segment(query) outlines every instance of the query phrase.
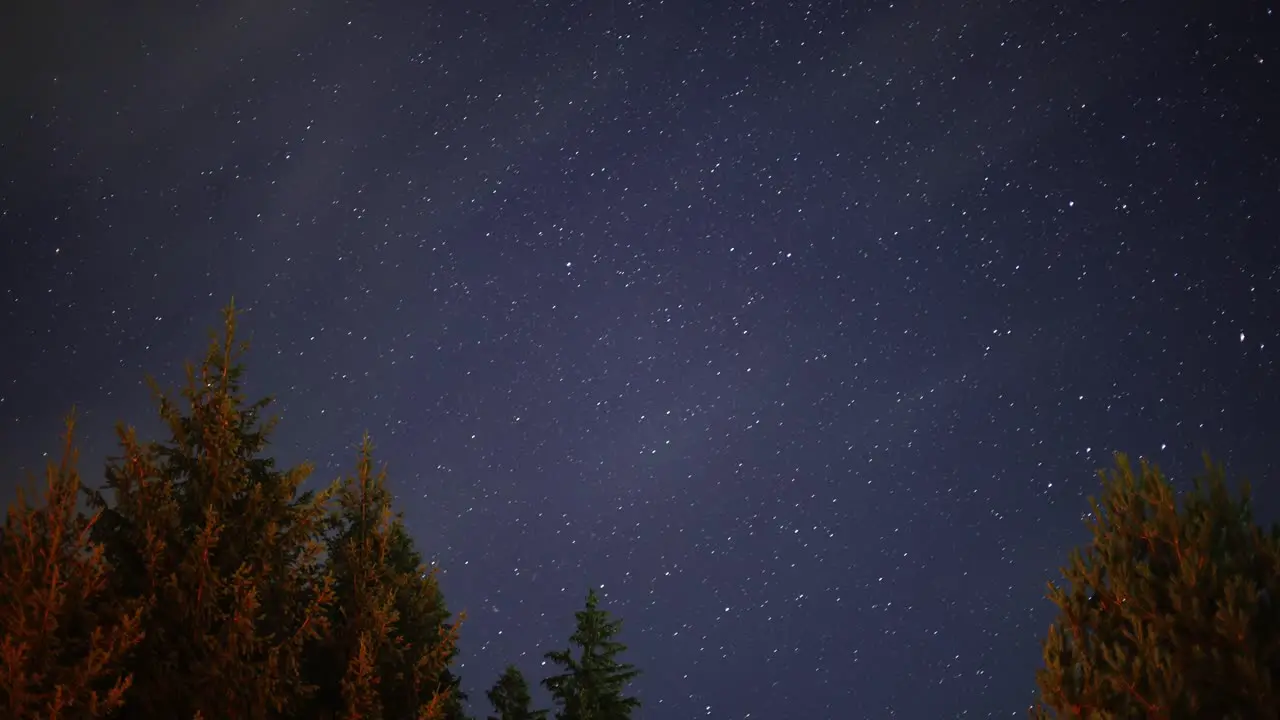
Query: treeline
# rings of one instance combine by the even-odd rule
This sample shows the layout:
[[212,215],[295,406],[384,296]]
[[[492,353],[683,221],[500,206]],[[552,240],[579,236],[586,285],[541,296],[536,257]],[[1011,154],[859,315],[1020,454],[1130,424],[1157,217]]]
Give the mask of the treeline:
[[[67,422],[61,458],[47,467],[43,501],[31,503],[21,493],[8,512],[0,539],[0,718],[227,719],[462,720],[467,700],[452,669],[462,617],[448,611],[433,568],[427,567],[393,506],[384,471],[377,469],[367,436],[355,456],[352,474],[318,491],[303,491],[311,467],[278,468],[268,452],[273,422],[264,416],[270,401],[249,402],[241,392],[243,342],[237,341],[235,309],[229,309],[202,362],[188,367],[186,385],[176,397],[156,390],[158,412],[169,433],[163,441],[142,441],[129,427],[119,426],[119,456],[108,460],[102,487],[87,487],[80,478],[72,417]],[[558,718],[569,720],[625,720],[639,704],[625,689],[639,671],[621,660],[620,625],[589,592],[567,646],[544,654],[557,673],[543,679]],[[545,719],[549,710],[534,710],[526,679],[510,665],[487,693],[495,720]]]
[[[229,308],[223,327],[177,397],[155,392],[168,439],[145,442],[121,425],[118,457],[108,460],[104,485],[88,489],[79,477],[73,420],[68,420],[61,460],[48,466],[43,501],[31,505],[20,494],[0,530],[0,720],[105,718],[174,719],[462,720],[467,700],[452,669],[462,618],[448,611],[437,581],[400,521],[366,436],[350,475],[319,491],[302,491],[310,467],[279,469],[268,454],[267,400],[250,403],[240,393],[242,343],[236,340],[236,314]],[[1047,595],[1059,610],[1045,638],[1033,717],[1280,720],[1280,526],[1265,530],[1254,522],[1250,486],[1232,494],[1223,469],[1209,462],[1191,490],[1180,494],[1155,466],[1118,456],[1087,519],[1094,538],[1071,556]],[[554,702],[551,709],[533,709],[528,683],[516,666],[508,667],[486,694],[495,719],[628,720],[640,703],[625,692],[639,671],[621,660],[620,626],[590,591],[565,648],[544,653],[556,673],[541,680]]]

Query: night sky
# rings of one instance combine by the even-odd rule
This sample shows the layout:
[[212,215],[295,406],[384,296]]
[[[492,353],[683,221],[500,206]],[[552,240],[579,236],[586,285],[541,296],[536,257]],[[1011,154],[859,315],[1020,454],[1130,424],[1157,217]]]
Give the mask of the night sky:
[[[1181,482],[1207,450],[1261,487],[1276,474],[1280,285],[1279,20],[1264,3],[1212,3],[886,2],[285,2],[237,0],[200,3],[13,3],[0,12],[0,339],[0,447],[5,491],[56,448],[61,416],[78,406],[87,478],[97,482],[119,418],[156,433],[145,374],[173,387],[233,295],[251,340],[249,393],[277,396],[279,459],[316,461],[318,483],[350,470],[362,431],[370,430],[418,546],[441,567],[449,607],[466,612],[460,671],[477,715],[490,710],[482,695],[508,661],[539,680],[542,651],[564,645],[588,585],[622,618],[646,718],[931,718],[1009,716],[1031,703],[1040,641],[1053,614],[1043,587],[1086,534],[1081,516],[1113,449],[1153,458]],[[1263,494],[1260,515],[1280,518],[1278,493]]]

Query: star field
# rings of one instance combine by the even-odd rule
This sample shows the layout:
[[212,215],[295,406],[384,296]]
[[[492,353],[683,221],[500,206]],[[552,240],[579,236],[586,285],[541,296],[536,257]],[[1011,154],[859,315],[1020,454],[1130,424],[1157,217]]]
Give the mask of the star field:
[[489,711],[482,694],[509,661],[537,680],[543,651],[563,645],[588,585],[622,618],[644,718],[1012,717],[1032,702],[1039,643],[1052,616],[1042,588],[1086,535],[1080,519],[1112,450],[1150,457],[1183,479],[1206,450],[1259,485],[1259,516],[1280,518],[1280,501],[1261,481],[1275,476],[1279,283],[1277,16],[1263,4],[1048,3],[772,2],[279,3],[222,3],[21,8],[5,12],[0,139],[0,449],[7,489],[55,447],[63,413],[80,408],[85,476],[94,481],[119,418],[158,433],[143,376],[174,385],[230,297],[245,311],[250,392],[276,395],[282,462],[316,461],[321,482],[350,470],[362,431],[371,432],[418,546],[440,566],[450,609],[467,611],[459,670],[475,716]]

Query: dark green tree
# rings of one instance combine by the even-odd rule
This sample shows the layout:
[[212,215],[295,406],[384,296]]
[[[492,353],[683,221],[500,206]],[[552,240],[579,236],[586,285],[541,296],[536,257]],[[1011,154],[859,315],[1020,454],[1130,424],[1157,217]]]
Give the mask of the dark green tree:
[[546,652],[545,658],[564,671],[544,679],[542,684],[550,691],[557,708],[557,719],[562,720],[629,720],[632,711],[640,706],[638,698],[623,696],[624,688],[640,673],[632,665],[619,662],[617,658],[627,647],[614,639],[621,630],[622,621],[611,619],[609,612],[598,607],[598,598],[593,588],[588,593],[584,609],[575,613],[576,627],[568,649]]
[[493,686],[487,693],[487,697],[494,709],[496,715],[490,715],[487,720],[545,720],[548,713],[546,710],[533,710],[529,688],[523,675],[514,665],[509,665]]
[[[441,674],[441,686],[448,690],[444,706],[444,720],[471,720],[471,716],[466,711],[465,703],[468,699],[468,694],[461,689],[461,678],[448,669]],[[456,649],[451,657],[456,657]],[[465,614],[460,613],[460,618]]]
[[1280,527],[1265,531],[1253,522],[1248,483],[1236,500],[1229,491],[1222,468],[1205,459],[1206,471],[1179,503],[1174,489],[1156,467],[1143,461],[1136,473],[1124,455],[1118,455],[1115,471],[1101,473],[1103,487],[1100,500],[1091,499],[1092,512],[1088,524],[1094,538],[1083,551],[1075,551],[1062,572],[1065,584],[1049,584],[1048,596],[1060,610],[1043,643],[1045,665],[1037,677],[1041,695],[1032,717],[1180,719],[1205,718],[1263,719],[1280,717]]
[[272,424],[259,418],[270,401],[246,402],[241,391],[243,344],[236,338],[236,314],[233,307],[226,310],[223,334],[214,336],[203,362],[187,368],[187,382],[179,400],[157,391],[159,413],[170,433],[167,441],[142,443],[131,428],[118,428],[122,457],[109,461],[104,491],[90,493],[90,503],[101,514],[92,534],[112,568],[112,604],[136,602],[148,606],[121,717],[171,720],[188,718],[261,720],[293,716],[303,708],[312,690],[300,673],[305,647],[326,633],[332,592],[320,559],[328,493],[299,496],[299,488],[311,470],[306,466],[280,471],[265,452]]
[[90,532],[99,515],[87,517],[75,509],[82,489],[77,467],[78,455],[73,443],[74,419],[72,415],[67,421],[61,462],[48,464],[43,507],[29,507],[21,490],[15,503],[9,508],[0,538],[0,718],[106,718],[121,706],[132,679],[123,664],[129,652],[142,639],[141,620],[145,608],[139,603],[101,613],[109,569],[100,545],[91,541]]
[[399,518],[394,515],[385,469],[374,472],[371,441],[366,437],[360,449],[356,473],[340,483],[329,530],[328,563],[333,578],[336,601],[331,612],[330,633],[317,643],[308,670],[320,690],[316,697],[312,717],[351,720],[448,720],[453,701],[451,679],[445,672],[456,647],[456,625],[447,624],[448,616],[434,574],[425,568]]

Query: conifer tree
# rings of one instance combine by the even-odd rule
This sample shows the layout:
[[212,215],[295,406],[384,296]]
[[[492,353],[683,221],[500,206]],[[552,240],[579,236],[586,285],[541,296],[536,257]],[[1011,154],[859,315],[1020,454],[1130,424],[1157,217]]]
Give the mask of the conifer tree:
[[487,697],[494,709],[496,715],[490,715],[487,720],[546,720],[547,710],[533,710],[529,688],[523,675],[514,665],[509,665],[493,686],[487,693]]
[[[469,695],[461,689],[461,679],[448,668],[441,673],[440,686],[448,691],[444,705],[443,720],[471,720],[471,716],[467,713],[465,705]],[[454,649],[450,656],[450,662],[456,657],[458,652],[455,644]],[[459,613],[460,619],[465,613]]]
[[332,609],[331,633],[319,643],[311,671],[321,690],[316,699],[314,717],[339,717],[348,720],[447,720],[455,701],[447,668],[456,646],[456,625],[447,624],[448,616],[434,574],[425,568],[399,518],[393,515],[391,494],[387,488],[385,470],[373,471],[372,446],[367,435],[360,449],[356,474],[342,481],[337,492],[337,509],[331,521],[328,555],[337,601]]
[[[453,623],[448,623],[451,617],[439,585],[436,568],[428,568],[403,523],[401,516],[397,514],[391,526],[391,549],[388,561],[392,572],[400,579],[396,595],[397,629],[400,635],[416,652],[431,651],[438,647],[443,654],[445,666],[435,684],[445,691],[443,702],[443,720],[470,720],[464,709],[467,694],[460,688],[460,678],[449,669],[459,653],[456,640],[458,627],[466,615],[461,612]],[[436,689],[424,684],[416,696],[410,695],[408,707],[425,702]],[[406,717],[401,706],[392,705],[393,717]]]
[[90,502],[102,515],[93,532],[113,568],[113,590],[122,602],[143,602],[149,607],[121,717],[165,720],[188,718],[257,720],[295,715],[312,691],[300,674],[304,647],[325,633],[332,592],[319,559],[327,493],[299,495],[299,488],[310,472],[308,465],[281,471],[265,453],[272,424],[260,419],[270,400],[247,403],[241,392],[243,343],[236,338],[236,312],[228,307],[221,336],[215,334],[203,362],[187,368],[187,383],[178,400],[156,390],[160,415],[170,431],[167,441],[143,443],[131,428],[118,428],[122,457],[109,461],[104,492],[90,493]]
[[1060,611],[1043,643],[1045,665],[1037,677],[1041,695],[1033,717],[1094,718],[1208,718],[1265,719],[1280,716],[1280,527],[1265,532],[1253,522],[1249,486],[1245,483],[1239,501],[1230,495],[1222,468],[1205,459],[1206,472],[1179,503],[1174,489],[1156,467],[1143,461],[1136,474],[1125,456],[1119,454],[1114,472],[1102,473],[1103,489],[1088,522],[1094,538],[1083,552],[1074,551],[1063,573],[1065,585],[1050,584],[1048,594]]
[[81,488],[72,414],[67,420],[61,461],[47,464],[44,507],[29,507],[20,488],[17,501],[9,509],[0,538],[0,718],[106,718],[120,707],[132,679],[122,664],[127,654],[141,639],[142,606],[108,608],[111,612],[94,612],[107,589],[108,567],[101,546],[90,540],[90,531],[98,515],[86,517],[75,508]]
[[543,684],[549,690],[556,705],[558,720],[629,720],[632,711],[640,706],[639,699],[623,696],[624,688],[640,673],[632,665],[618,662],[617,656],[626,650],[626,646],[614,639],[621,629],[621,620],[611,620],[609,612],[599,608],[597,595],[593,589],[588,592],[584,609],[576,612],[576,630],[571,636],[569,649],[546,652],[545,658],[563,669],[562,673],[544,679]]

